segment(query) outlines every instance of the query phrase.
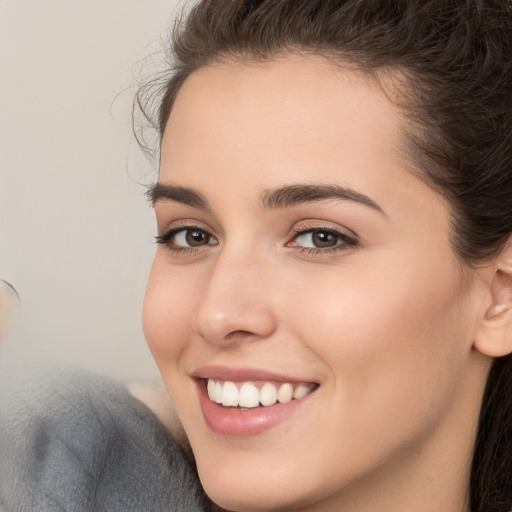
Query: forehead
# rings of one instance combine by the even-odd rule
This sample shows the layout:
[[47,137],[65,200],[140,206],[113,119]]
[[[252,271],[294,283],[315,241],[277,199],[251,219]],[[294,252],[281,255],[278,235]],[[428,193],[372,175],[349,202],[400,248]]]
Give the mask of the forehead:
[[[209,157],[221,160],[229,157],[229,167],[247,170],[248,162],[257,160],[260,170],[274,168],[278,158],[282,166],[286,160],[294,160],[293,165],[298,178],[306,159],[316,158],[314,169],[306,165],[307,170],[321,176],[323,163],[340,156],[332,152],[333,147],[343,151],[346,159],[360,148],[357,166],[375,167],[373,160],[385,153],[389,155],[399,148],[402,136],[403,120],[381,89],[359,71],[335,66],[323,58],[291,56],[261,63],[219,63],[198,70],[187,79],[178,94],[166,127],[162,143],[162,170],[186,166],[202,166],[201,156],[207,153]],[[182,155],[187,161],[178,161]]]
[[[240,186],[245,187],[252,176],[261,188],[267,188],[277,172],[288,175],[282,177],[286,183],[319,181],[349,185],[354,175],[367,192],[382,188],[382,180],[398,174],[412,167],[403,148],[405,122],[398,109],[388,98],[382,86],[352,65],[341,66],[321,57],[289,55],[274,60],[254,63],[226,62],[216,63],[198,70],[187,79],[178,94],[166,127],[162,142],[161,181],[196,177],[207,186],[210,178],[218,179],[219,170],[231,173],[231,180],[241,180]],[[419,186],[414,179],[410,186]]]
[[207,195],[212,194],[225,201],[240,197],[250,202],[264,190],[297,183],[338,184],[363,193],[396,216],[411,216],[411,211],[430,201],[448,211],[448,205],[444,199],[419,179],[403,148],[405,121],[397,107],[389,99],[384,89],[352,66],[339,67],[320,57],[291,56],[261,63],[241,63],[223,62],[200,69],[187,79],[178,94],[163,136],[160,181],[199,188]]
[[[192,122],[197,120],[196,113],[201,121],[207,116],[237,115],[240,121],[246,120],[251,128],[264,124],[268,135],[278,134],[283,135],[281,128],[301,128],[303,123],[319,120],[328,129],[333,127],[328,124],[333,117],[357,115],[351,118],[352,122],[370,120],[372,125],[378,117],[380,126],[391,136],[395,133],[399,119],[398,112],[387,98],[377,82],[352,65],[341,67],[321,57],[292,56],[261,62],[220,62],[201,68],[189,76],[177,94],[166,130],[171,129],[176,119],[181,122],[184,115]],[[342,129],[344,124],[339,124],[337,128]]]

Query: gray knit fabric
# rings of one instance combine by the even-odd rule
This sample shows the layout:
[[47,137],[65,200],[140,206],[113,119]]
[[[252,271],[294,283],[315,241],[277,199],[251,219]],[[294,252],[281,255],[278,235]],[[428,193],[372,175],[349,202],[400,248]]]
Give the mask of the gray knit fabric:
[[0,390],[0,509],[4,512],[136,512],[205,511],[210,508],[199,484],[195,470],[163,426],[147,408],[128,393],[124,387],[112,380],[78,371],[60,369],[50,375],[3,381]]

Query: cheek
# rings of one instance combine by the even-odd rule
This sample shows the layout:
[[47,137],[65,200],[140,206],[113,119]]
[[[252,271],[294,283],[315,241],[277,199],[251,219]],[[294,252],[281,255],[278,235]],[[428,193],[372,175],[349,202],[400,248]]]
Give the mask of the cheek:
[[[385,408],[398,410],[408,408],[412,415],[417,408],[448,397],[447,388],[454,388],[461,375],[470,347],[466,307],[461,295],[456,269],[449,268],[442,276],[438,266],[421,265],[422,272],[400,265],[375,265],[354,275],[347,274],[339,279],[318,274],[308,283],[309,293],[294,293],[300,300],[290,298],[287,324],[293,325],[295,336],[303,341],[314,354],[327,364],[331,377],[327,383],[350,408],[360,410],[362,425],[375,415],[375,411]],[[396,268],[398,272],[390,272],[389,268]]]
[[144,300],[142,321],[145,338],[156,362],[161,371],[163,365],[173,361],[186,347],[190,337],[191,323],[191,315],[194,308],[194,294],[185,292],[191,288],[190,281],[184,282],[185,278],[180,273],[166,267],[165,263],[160,262],[157,256],[152,266]]

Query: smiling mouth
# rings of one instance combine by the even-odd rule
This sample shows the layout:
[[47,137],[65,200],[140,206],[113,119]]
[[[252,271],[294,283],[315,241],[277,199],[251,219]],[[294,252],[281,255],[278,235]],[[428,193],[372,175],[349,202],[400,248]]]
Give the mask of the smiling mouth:
[[313,383],[295,383],[283,382],[279,383],[267,382],[238,382],[218,380],[209,378],[206,382],[208,396],[211,401],[216,403],[225,407],[235,407],[241,410],[253,409],[259,407],[268,407],[280,403],[284,404],[304,397],[314,391],[318,386]]

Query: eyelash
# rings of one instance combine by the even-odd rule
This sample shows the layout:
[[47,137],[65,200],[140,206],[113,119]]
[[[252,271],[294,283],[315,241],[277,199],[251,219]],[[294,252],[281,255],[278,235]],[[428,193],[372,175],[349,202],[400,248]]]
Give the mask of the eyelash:
[[330,247],[326,247],[322,248],[318,247],[296,247],[296,249],[302,253],[307,253],[308,255],[325,254],[336,252],[345,251],[352,249],[358,246],[358,242],[357,239],[351,237],[346,234],[345,233],[334,228],[318,227],[313,227],[305,225],[299,225],[294,231],[291,239],[291,243],[301,236],[317,233],[323,233],[334,236],[338,239],[337,245]]
[[[204,246],[190,247],[179,245],[174,245],[171,241],[174,236],[181,232],[194,231],[198,231],[206,234],[210,238],[215,238],[206,230],[198,226],[190,225],[185,225],[173,228],[161,235],[157,235],[155,238],[156,243],[159,244],[166,245],[169,250],[173,253],[185,254],[188,253],[196,252]],[[217,245],[215,244],[205,244],[208,245]]]
[[[289,244],[296,240],[301,236],[317,233],[324,233],[335,237],[339,240],[335,246],[322,248],[318,247],[302,247],[298,246],[294,248],[302,253],[306,253],[312,255],[329,253],[349,250],[358,246],[357,240],[334,228],[318,227],[313,227],[305,225],[299,225],[293,232],[291,239],[286,245],[290,248]],[[181,245],[174,245],[171,241],[179,232],[198,231],[207,235],[209,239],[214,238],[209,232],[200,227],[192,225],[184,225],[172,229],[161,235],[157,235],[155,238],[156,243],[166,245],[171,252],[175,253],[184,254],[196,252],[202,249],[204,245],[193,247],[189,247]],[[207,245],[217,245],[218,241],[216,244],[204,244]]]

